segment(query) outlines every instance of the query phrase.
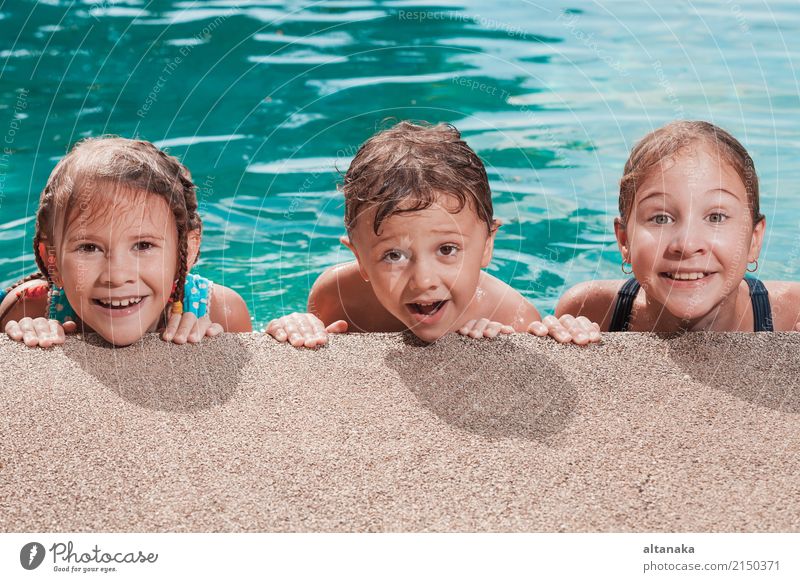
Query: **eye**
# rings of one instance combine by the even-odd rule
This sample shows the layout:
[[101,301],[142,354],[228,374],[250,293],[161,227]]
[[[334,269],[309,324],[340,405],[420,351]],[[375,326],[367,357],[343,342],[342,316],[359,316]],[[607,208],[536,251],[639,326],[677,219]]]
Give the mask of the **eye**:
[[135,250],[144,251],[149,250],[155,247],[156,246],[152,243],[147,241],[140,241],[135,244],[134,247]]
[[729,218],[726,214],[719,212],[714,212],[716,213],[711,213],[708,217],[709,222],[714,223],[720,223],[724,222]]
[[396,249],[392,249],[384,253],[382,257],[382,261],[391,264],[397,264],[408,258],[404,252]]
[[669,215],[665,214],[657,214],[650,219],[650,221],[656,224],[661,225],[665,225],[671,223],[673,220]]
[[460,250],[458,246],[453,244],[445,244],[439,247],[439,253],[444,256],[451,257],[456,256],[459,250]]
[[77,246],[76,251],[83,253],[93,253],[99,250],[98,246],[92,243],[82,243]]

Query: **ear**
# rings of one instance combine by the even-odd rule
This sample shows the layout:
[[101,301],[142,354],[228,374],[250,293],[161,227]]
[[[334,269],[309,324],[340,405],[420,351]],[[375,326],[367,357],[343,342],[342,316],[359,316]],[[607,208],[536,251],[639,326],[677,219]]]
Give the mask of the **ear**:
[[368,283],[369,278],[367,273],[363,267],[360,259],[359,254],[355,246],[348,235],[344,235],[339,238],[341,243],[345,246],[354,254],[359,270],[361,276],[364,281]]
[[748,262],[753,262],[757,260],[760,254],[766,226],[766,218],[763,217],[755,224],[752,236],[748,256]]
[[60,274],[55,248],[48,243],[48,241],[43,236],[40,240],[37,251],[43,264],[45,264],[47,273],[44,273],[59,287],[63,287],[63,280]]
[[495,219],[492,224],[492,228],[486,241],[481,262],[481,268],[486,268],[490,263],[492,258],[495,239],[497,232],[501,225],[500,221]]
[[627,229],[621,218],[617,217],[614,221],[614,226],[615,234],[618,244],[618,246],[624,262],[630,263],[630,250]]
[[194,266],[198,258],[201,242],[201,230],[199,229],[188,231],[187,236],[187,273]]

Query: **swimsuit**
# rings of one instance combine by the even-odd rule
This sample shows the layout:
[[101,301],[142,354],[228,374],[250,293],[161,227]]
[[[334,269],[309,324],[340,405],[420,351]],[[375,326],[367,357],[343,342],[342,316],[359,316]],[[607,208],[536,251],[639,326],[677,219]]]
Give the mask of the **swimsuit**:
[[[755,332],[766,331],[774,331],[770,304],[767,289],[760,280],[745,277],[749,288],[753,312]],[[613,316],[608,332],[628,331],[633,304],[641,285],[633,278],[626,281],[618,292]]]

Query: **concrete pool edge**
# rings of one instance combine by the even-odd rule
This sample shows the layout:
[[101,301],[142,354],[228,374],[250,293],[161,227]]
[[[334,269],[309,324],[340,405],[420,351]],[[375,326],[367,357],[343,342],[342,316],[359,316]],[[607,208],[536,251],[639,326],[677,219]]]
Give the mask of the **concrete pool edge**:
[[601,345],[579,348],[523,335],[478,341],[452,336],[427,347],[400,333],[334,336],[330,346],[316,351],[297,350],[256,335],[227,335],[197,346],[172,346],[151,335],[135,346],[114,350],[95,341],[70,340],[62,349],[31,350],[0,337],[3,433],[0,439],[0,531],[800,531],[800,428],[800,334],[702,334],[675,336],[648,334],[605,334]]

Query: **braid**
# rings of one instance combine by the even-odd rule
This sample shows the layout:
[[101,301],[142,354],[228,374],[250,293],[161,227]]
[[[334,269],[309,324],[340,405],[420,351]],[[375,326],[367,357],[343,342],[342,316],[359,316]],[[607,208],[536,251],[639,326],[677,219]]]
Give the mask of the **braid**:
[[7,293],[9,293],[19,286],[24,284],[30,281],[39,279],[43,280],[47,279],[41,272],[37,271],[26,276],[16,282],[3,290]]
[[188,268],[188,262],[187,258],[188,252],[188,238],[186,228],[179,228],[179,266],[177,280],[177,284],[175,292],[175,300],[183,303],[184,299],[185,285]]

